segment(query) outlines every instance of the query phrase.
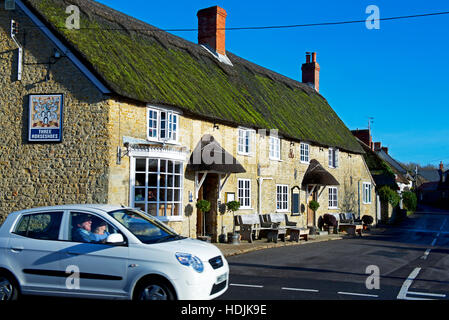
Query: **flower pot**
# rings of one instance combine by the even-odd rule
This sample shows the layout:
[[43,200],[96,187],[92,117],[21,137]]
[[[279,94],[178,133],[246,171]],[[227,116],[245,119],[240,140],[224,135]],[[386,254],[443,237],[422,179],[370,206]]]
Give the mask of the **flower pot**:
[[333,234],[334,232],[334,227],[332,226],[328,226],[328,228],[329,234]]

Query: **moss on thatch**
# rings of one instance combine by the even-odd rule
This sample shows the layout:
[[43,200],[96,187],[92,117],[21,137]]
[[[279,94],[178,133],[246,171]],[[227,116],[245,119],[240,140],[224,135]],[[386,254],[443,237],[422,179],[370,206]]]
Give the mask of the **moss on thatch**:
[[[362,149],[351,133],[323,97],[308,86],[251,63],[229,52],[227,56],[233,62],[233,67],[220,63],[208,52],[200,46],[170,34],[90,0],[25,0],[26,3],[58,33],[65,38],[68,43],[103,80],[108,87],[121,96],[146,103],[159,104],[178,107],[190,114],[238,125],[267,129],[278,129],[281,134],[289,138],[308,141],[321,145],[337,147],[350,152],[363,153]],[[81,30],[69,30],[65,29],[66,7],[71,4],[77,5],[81,11]]]

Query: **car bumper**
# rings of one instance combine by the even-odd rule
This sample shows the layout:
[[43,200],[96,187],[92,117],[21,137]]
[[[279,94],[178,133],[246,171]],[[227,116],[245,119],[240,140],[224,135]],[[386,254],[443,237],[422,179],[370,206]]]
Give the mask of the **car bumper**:
[[218,297],[228,290],[229,282],[229,267],[225,259],[223,266],[217,269],[207,266],[202,273],[198,273],[192,270],[193,271],[187,279],[178,279],[174,285],[177,292],[177,296],[179,300],[210,300]]

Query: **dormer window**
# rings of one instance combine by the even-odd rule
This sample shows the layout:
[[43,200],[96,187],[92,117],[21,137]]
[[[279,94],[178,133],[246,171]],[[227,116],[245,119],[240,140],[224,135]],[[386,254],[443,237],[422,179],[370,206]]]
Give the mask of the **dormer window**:
[[148,140],[156,141],[161,142],[176,143],[178,140],[179,118],[179,114],[170,110],[166,110],[157,108],[149,107],[147,114],[147,122],[148,126],[147,135]]

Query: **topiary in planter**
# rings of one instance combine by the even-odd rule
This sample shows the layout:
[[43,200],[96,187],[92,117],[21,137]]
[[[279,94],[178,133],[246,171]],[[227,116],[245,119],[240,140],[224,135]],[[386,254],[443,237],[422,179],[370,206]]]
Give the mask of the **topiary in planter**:
[[209,201],[205,200],[199,200],[196,204],[196,208],[200,210],[205,213],[209,212],[211,208],[211,203]]
[[325,225],[334,227],[335,228],[336,228],[338,223],[336,217],[330,214],[327,214],[323,215],[323,221]]
[[318,202],[314,200],[311,200],[309,203],[309,208],[315,212],[316,212],[316,211],[320,206]]
[[227,203],[226,202],[226,206],[227,210],[232,212],[233,214],[233,234],[235,234],[235,211],[239,210],[240,206],[240,202],[238,201],[231,201]]

